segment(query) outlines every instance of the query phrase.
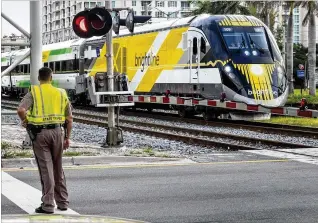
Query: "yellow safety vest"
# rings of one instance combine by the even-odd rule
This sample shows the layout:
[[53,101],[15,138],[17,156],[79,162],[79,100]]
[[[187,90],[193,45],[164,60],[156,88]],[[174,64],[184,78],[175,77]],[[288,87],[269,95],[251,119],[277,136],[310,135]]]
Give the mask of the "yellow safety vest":
[[33,105],[27,113],[27,118],[28,124],[36,125],[59,124],[63,124],[65,121],[65,109],[68,102],[68,98],[65,90],[58,88],[54,87],[50,84],[43,84],[39,85],[31,85],[31,93],[33,97]]

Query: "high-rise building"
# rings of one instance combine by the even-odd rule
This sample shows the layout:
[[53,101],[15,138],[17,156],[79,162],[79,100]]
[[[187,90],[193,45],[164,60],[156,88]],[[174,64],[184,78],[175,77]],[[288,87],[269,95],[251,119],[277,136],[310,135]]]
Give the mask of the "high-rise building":
[[[308,23],[307,26],[303,26],[302,23],[307,13],[308,12],[306,8],[300,7],[295,7],[293,11],[294,26],[293,29],[293,42],[296,43],[300,43],[306,47],[308,47]],[[284,22],[284,17],[286,23],[288,22],[288,18],[290,10],[289,9],[286,4],[282,4],[282,10],[280,10],[281,14],[280,13],[281,24],[285,23]],[[318,42],[318,19],[316,16],[316,42]]]
[[[96,6],[109,6],[109,1],[97,1],[99,0],[91,1],[87,0],[71,1],[67,0],[63,1],[59,0],[43,0],[43,29],[42,27],[43,35],[43,44],[47,44],[65,41],[78,38],[72,30],[72,22],[75,15],[86,8],[92,8]],[[158,22],[172,18],[183,17],[188,16],[194,6],[187,0],[163,1],[147,0],[149,1],[139,0],[112,0],[112,7],[115,8],[128,7],[133,8],[135,15],[151,15],[152,19],[151,22]],[[120,14],[121,18],[126,18],[127,14],[127,11],[121,11]]]

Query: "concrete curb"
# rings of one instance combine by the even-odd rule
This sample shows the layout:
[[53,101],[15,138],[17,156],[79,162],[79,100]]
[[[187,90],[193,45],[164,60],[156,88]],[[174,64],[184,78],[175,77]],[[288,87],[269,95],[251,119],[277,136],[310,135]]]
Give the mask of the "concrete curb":
[[[178,158],[171,158],[149,157],[144,157],[122,156],[76,156],[72,157],[63,157],[63,166],[71,166],[94,165],[129,165],[152,164],[177,164],[196,163],[190,159]],[[4,168],[37,168],[37,164],[34,158],[14,158],[10,159],[1,159],[1,167]]]

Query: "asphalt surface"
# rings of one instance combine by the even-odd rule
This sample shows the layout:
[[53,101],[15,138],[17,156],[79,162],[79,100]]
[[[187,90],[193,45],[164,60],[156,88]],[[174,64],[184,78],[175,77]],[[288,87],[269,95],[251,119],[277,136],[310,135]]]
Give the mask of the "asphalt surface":
[[[70,196],[70,208],[80,214],[112,216],[154,222],[251,222],[317,222],[318,216],[318,176],[317,165],[310,164],[293,161],[275,161],[270,158],[272,161],[261,160],[254,162],[245,161],[174,166],[132,167],[113,167],[66,169],[65,173]],[[40,190],[41,190],[38,172],[34,171],[7,171],[10,175]],[[26,213],[2,195],[1,214],[21,214]]]

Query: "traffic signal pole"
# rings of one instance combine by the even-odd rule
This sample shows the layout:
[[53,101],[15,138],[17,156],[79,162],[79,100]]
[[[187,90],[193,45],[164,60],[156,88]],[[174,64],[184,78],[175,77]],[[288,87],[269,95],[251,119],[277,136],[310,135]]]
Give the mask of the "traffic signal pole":
[[[103,7],[97,7],[90,9],[86,9],[76,14],[73,20],[72,25],[75,34],[81,38],[88,39],[94,36],[106,37],[105,39],[106,55],[106,61],[107,65],[106,72],[96,73],[94,78],[93,76],[85,77],[86,83],[83,77],[83,66],[80,67],[80,76],[76,80],[76,93],[81,94],[88,91],[90,99],[92,105],[99,107],[108,107],[108,124],[106,140],[106,144],[109,146],[119,145],[123,141],[122,132],[118,125],[116,127],[115,116],[115,106],[133,106],[134,103],[125,101],[120,99],[120,95],[133,95],[133,91],[129,91],[124,87],[118,85],[118,90],[115,91],[115,79],[118,84],[123,80],[120,75],[118,79],[114,77],[113,70],[113,47],[112,42],[113,36],[113,32],[118,35],[119,31],[121,25],[125,25],[130,32],[134,33],[134,23],[143,23],[149,20],[152,16],[135,16],[131,8],[111,8],[112,1],[109,0],[109,6],[107,9]],[[126,20],[122,21],[117,13],[122,10],[129,10]],[[80,55],[83,56],[86,42],[83,42],[80,47]],[[113,19],[110,12],[116,12]],[[107,83],[104,82],[106,76]],[[105,89],[105,83],[108,86]],[[117,113],[117,118],[120,116]],[[101,79],[95,77],[102,77]]]
[[[112,35],[112,28],[106,35],[106,55],[107,69],[108,91],[113,93],[114,89],[114,85],[113,64],[113,56]],[[107,144],[110,145],[116,145],[118,140],[117,134],[117,130],[115,124],[115,111],[114,104],[111,100],[109,107],[108,108],[108,122],[107,137],[108,141]],[[113,1],[109,0],[109,6],[110,12],[112,9],[112,2]]]
[[38,73],[39,69],[43,66],[42,59],[42,23],[41,25],[42,17],[42,0],[38,0],[36,1],[30,1],[30,19],[31,49],[30,70],[30,81],[31,85],[35,85],[39,83],[38,80]]

